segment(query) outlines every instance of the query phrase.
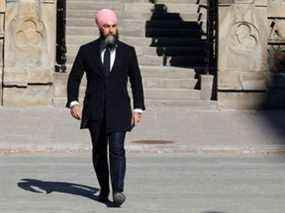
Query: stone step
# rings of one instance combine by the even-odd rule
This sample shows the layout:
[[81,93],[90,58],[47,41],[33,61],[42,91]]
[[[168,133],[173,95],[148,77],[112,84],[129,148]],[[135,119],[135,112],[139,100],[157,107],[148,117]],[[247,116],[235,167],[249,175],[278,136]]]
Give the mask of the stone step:
[[[164,56],[179,56],[183,55],[184,56],[188,56],[195,55],[195,57],[206,57],[207,55],[207,46],[205,45],[200,45],[202,46],[184,47],[163,47],[155,48],[157,47],[137,46],[135,47],[137,56]],[[78,45],[68,45],[67,48],[67,55],[71,57],[68,61],[70,64],[74,59],[74,58],[77,53],[80,46],[80,45],[76,44]]]
[[[205,35],[205,31],[202,30],[204,29],[171,29],[149,28],[147,29],[143,28],[139,29],[125,28],[121,28],[120,30],[120,34],[125,36],[146,37],[188,37],[198,39],[196,38],[201,38],[201,36]],[[95,25],[93,26],[66,26],[66,34],[71,35],[94,35],[95,37],[99,37],[99,32],[96,26]]]
[[[197,38],[197,39],[189,37],[162,37],[148,38],[152,40],[151,45],[151,46],[158,47],[172,47],[176,46],[177,47],[194,46],[194,47],[197,46],[202,47],[200,46],[206,47],[204,46],[208,44],[207,38],[206,40],[205,36],[200,37],[202,38]],[[131,39],[126,38],[129,40],[127,41],[131,41]]]
[[[158,52],[157,48],[153,47],[143,46],[139,46],[137,47],[136,48],[136,53],[138,56],[145,55],[157,56],[158,54]],[[67,51],[68,55],[75,56],[76,52],[77,53],[80,46],[80,45],[76,44],[78,45],[68,45],[67,47]]]
[[[174,12],[160,11],[162,9],[157,9],[157,8],[152,11],[147,13],[142,13],[139,15],[146,18],[147,17],[149,18],[146,20],[157,21],[202,21],[203,19],[204,23],[207,19],[207,10],[205,9],[200,9],[192,11],[194,13],[186,13],[179,11]],[[129,12],[131,13],[127,15],[132,15],[135,17],[139,17],[134,14],[135,13]]]
[[[141,74],[143,78],[165,78],[170,79],[168,78],[179,79],[194,79],[195,77],[195,73],[194,69],[184,68],[177,67],[163,66],[140,66]],[[71,65],[67,65],[67,72],[65,73],[55,73],[55,79],[60,78],[67,78],[67,74],[68,75],[71,68]]]
[[[79,46],[85,43],[87,43],[94,40],[98,38],[93,35],[66,35],[66,40],[67,46],[71,45],[75,45]],[[125,36],[120,35],[120,40],[129,44],[133,46],[137,46],[146,47],[150,46],[153,42],[152,43],[152,38],[139,37],[135,37]]]
[[[197,0],[156,0],[156,2],[155,0],[156,4],[170,3],[183,4],[197,4]],[[206,5],[207,5],[207,0],[199,0],[199,4]],[[141,0],[129,0],[130,1],[135,1],[133,2],[139,1]],[[145,3],[146,2],[148,1],[149,3],[149,0],[145,0]],[[143,2],[144,0],[142,0]]]
[[206,31],[203,31],[203,29],[196,29],[198,28],[193,29],[189,28],[190,29],[176,29],[158,28],[147,28],[147,29],[139,31],[136,33],[130,30],[125,32],[125,33],[129,35],[130,34],[137,36],[139,36],[143,35],[147,37],[153,37],[151,38],[162,37],[186,37],[196,39],[201,38],[201,37],[206,35]]
[[[144,66],[169,66],[186,67],[190,67],[194,68],[206,66],[207,57],[197,56],[173,56],[165,57],[161,56],[145,55],[138,55],[138,59],[139,65]],[[72,64],[74,60],[75,55],[67,55],[67,64]]]
[[[180,88],[170,88],[172,89],[164,88],[144,88],[144,94],[145,98],[150,99],[157,99],[174,100],[178,99],[180,100],[184,99],[185,100],[195,100],[200,99],[200,92],[199,90]],[[66,97],[67,94],[66,89],[66,85],[55,85],[54,88],[54,96],[57,97]],[[80,89],[80,95],[81,95],[85,94],[86,86],[81,86]],[[128,90],[130,96],[132,95],[130,87]]]
[[[83,35],[85,36],[90,35],[94,35],[94,37],[98,37],[99,36],[99,32],[96,26],[95,25],[93,26],[66,26],[66,34],[71,35]],[[120,35],[131,36],[141,37],[145,37],[145,30],[143,29],[138,30],[140,31],[129,29],[120,29]]]
[[[146,99],[145,97],[145,101],[146,111],[147,111],[156,106],[159,110],[160,109],[164,107],[186,107],[189,109],[193,109],[202,110],[200,109],[207,110],[216,110],[218,109],[218,105],[216,101],[212,101],[194,100],[183,100],[185,99],[179,100],[180,99],[174,100],[154,99]],[[54,97],[53,100],[53,105],[56,107],[65,107],[65,105],[67,101],[65,97]],[[79,99],[79,103],[83,103],[83,96],[82,95]],[[133,107],[132,102],[131,105]]]
[[[154,38],[140,37],[124,36],[120,35],[120,40],[129,44],[136,47],[150,47],[148,46],[157,47],[161,47],[176,46],[176,47],[183,46],[181,47],[188,46],[203,46],[207,45],[208,41],[205,39],[196,39],[181,37],[160,37]],[[98,37],[96,37],[92,35],[67,35],[66,38],[67,46],[74,45],[79,47],[81,45],[85,43],[87,43],[97,38]]]
[[207,66],[206,61],[207,63],[207,57],[195,56],[168,56],[170,57],[164,57],[166,58],[163,60],[167,61],[164,63],[169,66],[187,67],[192,67],[196,69],[202,69],[206,67]]
[[[170,3],[181,4],[197,4],[197,0],[156,0],[155,3],[158,4],[166,4]],[[124,1],[120,3],[149,3],[152,1],[148,0],[122,0]],[[69,0],[68,3],[75,2],[85,2],[94,3],[99,2],[96,0]],[[200,4],[205,5],[207,4],[207,0],[200,0],[199,3]],[[112,0],[104,0],[104,2],[116,2],[118,1]],[[102,3],[102,0],[101,1]]]
[[[144,26],[147,28],[156,28],[161,29],[159,28],[170,29],[191,29],[200,30],[201,28],[201,26],[196,22],[198,21],[192,21],[174,20],[167,20],[164,19],[160,20],[149,20],[145,22],[145,21],[141,23],[139,22],[135,22],[135,24],[140,26]],[[126,23],[129,27],[131,24],[131,23],[125,20],[124,24]],[[139,25],[140,24],[142,25]]]
[[138,61],[140,65],[144,65],[157,66],[162,66],[163,64],[163,58],[159,56],[155,56],[141,55],[143,56],[138,56]]
[[[158,66],[168,66],[189,67],[195,67],[206,66],[204,65],[207,59],[206,54],[205,57],[204,57],[200,55],[178,56],[171,56],[167,57],[151,55],[137,55],[138,59],[139,65]],[[74,62],[75,54],[70,56],[68,52],[67,59],[67,64],[71,64]]]
[[[118,14],[119,21],[119,25],[124,19],[130,19],[138,21],[141,20],[147,21],[148,20],[158,19],[165,18],[165,14],[156,14],[155,16],[149,11],[143,11],[140,13],[129,11],[127,11],[121,14]],[[169,13],[167,17],[172,19],[178,17],[185,21],[196,21],[201,20],[205,22],[206,22],[206,12],[202,11],[201,13],[196,13],[198,12],[192,13],[172,13],[171,17],[170,17]],[[95,14],[94,10],[87,10],[87,9],[83,12],[80,10],[73,9],[69,9],[68,11],[67,9],[67,19],[74,18],[85,18],[89,19],[94,20],[95,16]]]
[[[138,60],[140,65],[155,65],[159,66],[163,65],[163,57],[159,56],[151,55],[138,55]],[[67,62],[65,63],[70,64],[72,64],[73,63],[75,58],[75,54],[70,55],[70,53],[68,53],[67,58]]]
[[175,100],[171,100],[155,99],[156,100],[150,99],[146,99],[145,102],[145,106],[149,108],[158,107],[158,108],[169,107],[186,107],[190,109],[197,109],[202,110],[200,109],[209,110],[216,110],[218,109],[218,105],[216,101],[212,101],[196,100],[178,100],[180,99]]
[[207,55],[207,50],[208,52],[207,46],[196,46],[192,47],[169,47],[157,48],[160,50],[156,51],[161,54],[159,55],[170,56],[191,56],[195,55],[195,57],[206,57]]
[[[149,28],[155,28],[178,29],[176,28],[185,29],[194,29],[198,30],[202,28],[203,31],[206,31],[206,26],[204,21],[204,25],[200,26],[197,21],[197,20],[190,21],[172,20],[164,20],[166,19],[158,20],[147,20],[139,19],[141,20],[126,19],[122,19],[124,20],[120,20],[118,27],[120,31],[120,29],[128,28],[132,29]],[[76,26],[93,27],[93,26],[97,27],[93,18],[76,17],[76,18],[71,17],[66,20],[66,25],[69,26]]]
[[124,10],[124,3],[123,3],[120,1],[94,1],[90,0],[80,1],[73,1],[68,0],[66,6],[67,11],[71,9],[78,10],[83,10],[81,11],[88,10],[94,10],[94,15],[96,11],[104,8],[108,8],[113,10],[117,12]]
[[197,13],[199,6],[198,4],[184,3],[178,3],[180,4],[172,3],[162,4],[158,5],[154,5],[150,3],[125,3],[124,7],[124,11],[130,11],[140,13],[144,11],[148,11],[153,13],[156,12],[171,13],[175,13],[177,12],[185,14],[185,13],[192,14]]
[[[143,77],[143,82],[144,88],[153,88],[180,89],[194,89],[197,83],[197,80],[193,78],[181,79],[183,78],[166,78],[163,76],[161,77]],[[68,77],[67,75],[64,75],[60,74],[62,75],[57,75],[54,82],[55,87],[66,85],[67,85],[67,81]],[[81,81],[80,85],[85,86],[86,86],[87,82],[85,75],[84,76]],[[129,81],[128,86],[129,88],[131,85]]]
[[[191,22],[192,24],[187,28],[178,25],[175,28],[174,25],[167,27],[167,25],[162,25],[160,28],[158,25],[154,25],[154,27],[150,27],[146,26],[146,23],[139,22],[135,22],[129,23],[127,22],[122,24],[118,27],[120,35],[124,35],[136,37],[155,37],[153,38],[160,37],[177,37],[197,39],[201,39],[201,36],[206,36],[207,25],[198,25],[198,23]],[[84,24],[80,23],[80,20],[76,20],[76,23],[70,23],[66,26],[67,28],[67,34],[76,35],[83,35],[87,36],[89,34],[94,34],[99,35],[99,32],[95,23],[86,23]]]
[[69,1],[67,5],[67,10],[73,9],[74,10],[94,10],[94,11],[105,8],[109,8],[114,10],[119,14],[123,13],[127,11],[130,11],[138,13],[147,12],[157,11],[162,12],[162,8],[164,13],[167,12],[169,13],[173,12],[188,13],[196,13],[198,10],[199,5],[194,3],[182,3],[176,4],[178,3],[169,3],[165,4],[155,5],[150,2],[129,2],[107,1],[91,1],[88,0],[84,1]]
[[179,79],[174,78],[170,79],[164,78],[158,77],[160,78],[143,78],[143,84],[145,88],[157,88],[176,89],[194,89],[197,83],[197,80],[195,79]]
[[94,37],[98,37],[99,36],[99,32],[97,28],[96,26],[95,28],[95,24],[94,26],[90,26],[86,27],[86,26],[81,27],[77,26],[66,26],[66,34],[68,35],[72,35],[76,36],[79,35],[81,36],[94,35]]

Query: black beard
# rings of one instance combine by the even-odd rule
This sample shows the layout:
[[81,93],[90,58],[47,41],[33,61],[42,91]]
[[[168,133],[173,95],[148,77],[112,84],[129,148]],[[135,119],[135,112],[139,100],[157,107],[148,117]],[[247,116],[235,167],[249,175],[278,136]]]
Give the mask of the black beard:
[[104,36],[102,32],[100,30],[100,38],[104,45],[105,46],[109,46],[107,47],[113,48],[115,47],[118,41],[118,32],[114,35],[110,35]]

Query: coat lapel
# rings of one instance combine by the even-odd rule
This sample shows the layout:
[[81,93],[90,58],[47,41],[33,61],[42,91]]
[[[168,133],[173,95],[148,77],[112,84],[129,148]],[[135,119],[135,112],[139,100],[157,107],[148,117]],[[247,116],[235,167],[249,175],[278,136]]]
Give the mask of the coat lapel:
[[[94,41],[94,45],[95,58],[95,62],[98,66],[100,69],[98,73],[104,77],[105,77],[105,70],[101,59],[100,44],[100,40],[98,39]],[[120,64],[120,62],[122,59],[123,55],[122,46],[119,40],[116,50],[115,59],[110,75],[115,72],[118,72]]]
[[114,71],[115,72],[119,70],[119,67],[122,55],[122,46],[120,42],[118,42],[118,45],[116,49],[115,60],[113,66],[111,70],[111,75]]
[[[99,73],[102,77],[106,76],[104,74],[105,69],[104,71],[104,67],[101,60],[100,45],[100,40],[98,39],[94,41],[93,46],[94,50],[95,64],[97,64],[100,69],[98,71],[98,75]],[[97,69],[96,70],[97,72]]]

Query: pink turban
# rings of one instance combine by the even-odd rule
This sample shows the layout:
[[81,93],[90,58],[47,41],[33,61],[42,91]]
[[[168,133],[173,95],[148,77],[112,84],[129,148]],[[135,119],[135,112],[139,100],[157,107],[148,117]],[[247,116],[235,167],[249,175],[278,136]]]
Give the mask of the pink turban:
[[112,10],[108,9],[104,9],[97,11],[95,17],[97,26],[100,28],[102,28],[104,24],[117,24],[118,21],[116,13]]

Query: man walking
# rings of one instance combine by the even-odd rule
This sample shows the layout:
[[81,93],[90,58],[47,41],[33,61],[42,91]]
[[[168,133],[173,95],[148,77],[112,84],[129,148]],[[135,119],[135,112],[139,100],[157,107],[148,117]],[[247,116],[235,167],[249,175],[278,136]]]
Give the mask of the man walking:
[[[100,38],[80,46],[68,78],[67,87],[67,100],[66,107],[70,108],[71,115],[75,118],[81,120],[80,129],[88,128],[90,133],[92,144],[92,158],[95,171],[100,187],[99,201],[107,202],[110,191],[109,184],[109,170],[110,172],[113,197],[113,202],[119,206],[125,201],[126,197],[123,192],[126,167],[126,161],[124,145],[126,132],[132,130],[133,126],[141,122],[143,109],[145,111],[144,96],[142,80],[135,49],[131,46],[119,41],[119,36],[117,26],[118,20],[114,11],[107,9],[97,11],[95,19],[100,32]],[[78,100],[80,83],[84,72],[86,73],[87,83],[82,111]],[[133,98],[133,112],[130,105],[130,98],[127,89],[127,85],[128,77],[130,80]],[[109,144],[109,166],[108,163],[107,148]]]

